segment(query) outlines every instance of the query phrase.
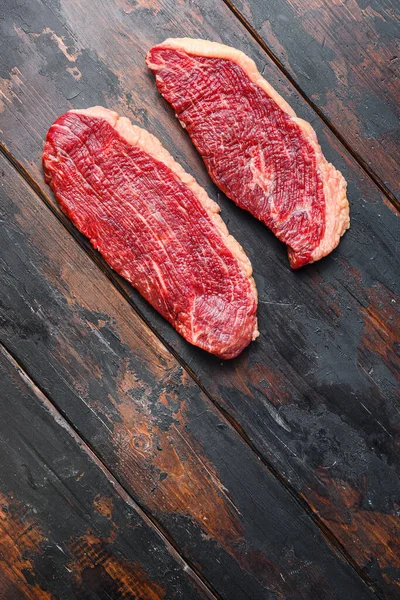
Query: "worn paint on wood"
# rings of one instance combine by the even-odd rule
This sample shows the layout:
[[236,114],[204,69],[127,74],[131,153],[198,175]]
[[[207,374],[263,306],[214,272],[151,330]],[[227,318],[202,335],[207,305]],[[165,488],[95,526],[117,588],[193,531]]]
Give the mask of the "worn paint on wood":
[[400,68],[399,3],[395,0],[270,0],[228,0],[228,4],[234,6],[265,43],[304,92],[372,172],[400,199],[399,172],[400,153],[398,140],[400,135]]
[[[328,600],[340,598],[349,590],[361,599],[374,597],[354,570],[331,548],[309,516],[266,468],[183,369],[126,302],[41,201],[20,178],[15,181],[13,169],[3,161],[2,218],[7,225],[1,251],[7,261],[2,270],[4,308],[2,337],[6,345],[58,407],[91,444],[133,497],[167,531],[185,558],[197,567],[222,598],[276,599],[320,598],[329,588]],[[96,493],[93,502],[100,519],[105,510]]]
[[[388,598],[396,594],[397,566],[379,565],[367,546],[359,548],[358,539],[371,539],[373,525],[367,518],[361,519],[355,505],[348,508],[343,495],[331,493],[337,480],[361,495],[360,504],[380,515],[381,536],[392,544],[398,487],[398,422],[396,410],[397,295],[399,287],[395,248],[400,234],[396,211],[325,126],[222,3],[152,2],[108,2],[74,3],[63,1],[49,9],[47,4],[35,0],[24,7],[24,23],[10,2],[9,20],[3,23],[7,37],[2,88],[4,95],[0,124],[6,146],[46,196],[44,200],[58,210],[43,181],[40,162],[43,139],[51,122],[66,109],[101,103],[119,111],[157,135],[174,155],[221,204],[225,221],[252,259],[259,293],[262,337],[233,362],[222,362],[186,344],[129,286],[116,277],[61,216],[67,228],[164,341],[174,349],[187,372],[205,387],[213,402],[224,409],[238,431],[246,434],[263,461],[269,463],[285,484],[304,499],[345,548],[350,557]],[[295,274],[288,269],[285,249],[262,225],[234,206],[210,183],[202,163],[169,107],[159,96],[143,60],[148,48],[168,36],[187,35],[205,37],[237,46],[253,57],[266,77],[302,116],[314,125],[327,158],[340,168],[348,181],[352,213],[352,227],[332,256]],[[54,251],[50,251],[46,268],[71,289],[81,285],[102,306],[87,316],[83,337],[81,320],[74,314],[74,332],[67,343],[57,332],[57,322],[49,306],[45,320],[40,320],[35,306],[29,322],[14,325],[19,337],[44,335],[60,344],[49,353],[57,365],[70,361],[66,382],[93,408],[109,429],[115,428],[115,458],[122,473],[131,480],[148,452],[147,474],[139,484],[140,493],[146,493],[153,511],[161,501],[184,510],[183,497],[189,493],[189,519],[199,524],[204,516],[195,504],[194,488],[184,475],[178,485],[174,483],[187,459],[187,438],[179,442],[178,460],[169,444],[167,461],[176,478],[170,482],[164,460],[155,453],[169,435],[155,429],[160,423],[159,406],[153,416],[119,400],[121,387],[129,399],[135,378],[125,372],[130,370],[129,353],[133,338],[124,336],[109,317],[109,299],[102,304],[89,274],[69,271],[68,260],[57,268]],[[158,353],[161,344],[136,320],[143,358],[135,368],[148,375],[151,383],[141,382],[135,398],[145,397],[143,411],[155,410],[156,403],[146,398],[162,396],[162,384],[152,388],[173,359]],[[218,514],[201,525],[202,535],[233,540],[243,527],[235,509],[221,490],[209,486],[201,498],[212,496]],[[170,391],[161,403],[168,423],[183,431],[189,405],[175,398],[176,377],[186,386],[194,385],[181,370],[167,381]],[[205,407],[191,434],[198,438],[193,450],[204,458],[204,435],[211,453],[216,443],[207,432],[209,409]],[[103,362],[102,354],[87,360],[88,344],[106,345],[102,337],[116,353],[112,368]],[[249,560],[255,570],[269,572],[255,550]],[[132,440],[123,436],[136,420],[143,431]],[[83,423],[84,410],[73,405],[71,419]],[[116,312],[130,322],[133,313],[121,304]],[[198,459],[189,461],[198,478],[203,472]],[[48,233],[34,231],[33,238],[42,235],[41,245],[48,245]],[[316,498],[323,498],[330,510],[320,512]],[[151,486],[158,499],[153,505],[149,477],[159,478]],[[34,347],[19,346],[25,357],[34,352]],[[105,368],[118,381],[103,381]],[[347,527],[343,515],[353,519],[358,527]],[[320,473],[328,472],[333,482],[325,482]],[[68,292],[71,311],[79,310]],[[180,498],[171,496],[175,484],[179,489]],[[209,471],[215,460],[209,459],[203,466]],[[220,475],[211,468],[211,481]],[[28,285],[27,297],[36,291]],[[118,418],[124,424],[118,432]]]
[[37,582],[31,583],[35,579],[34,570],[34,557],[42,550],[42,546],[45,539],[44,535],[32,516],[26,514],[30,512],[23,508],[20,503],[14,501],[6,495],[0,492],[0,592],[4,597],[23,598],[37,598],[41,600],[51,600],[52,596],[40,587]]
[[2,401],[0,405],[0,451],[2,459],[0,478],[0,597],[6,600],[55,600],[115,598],[178,599],[214,597],[193,576],[192,571],[125,497],[111,476],[106,474],[60,414],[19,368],[4,348],[0,348],[0,374]]

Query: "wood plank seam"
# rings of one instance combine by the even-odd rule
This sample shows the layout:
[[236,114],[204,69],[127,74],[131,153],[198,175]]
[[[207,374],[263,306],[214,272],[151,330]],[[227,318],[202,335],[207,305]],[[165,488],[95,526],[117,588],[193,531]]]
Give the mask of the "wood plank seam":
[[305,101],[320,118],[339,141],[354,160],[387,198],[396,210],[400,211],[400,201],[388,188],[377,174],[370,168],[366,162],[351,146],[335,126],[318,106],[312,101],[270,48],[238,9],[234,6],[230,0],[222,0],[225,4],[239,20],[260,47],[266,52],[268,56]]
[[180,552],[175,543],[168,533],[164,531],[163,527],[135,500],[105,463],[88,441],[78,432],[67,416],[63,414],[32,378],[21,363],[0,339],[0,351],[5,357],[16,369],[26,384],[33,390],[36,395],[40,397],[44,405],[57,423],[66,430],[69,434],[80,447],[104,474],[122,500],[134,509],[145,522],[150,527],[155,530],[157,534],[168,548],[172,556],[181,564],[182,568],[195,582],[206,595],[212,600],[221,600],[221,598],[204,576],[198,572],[195,566],[190,563]]
[[[115,273],[99,255],[93,251],[89,243],[84,243],[81,236],[66,217],[57,211],[30,175],[6,147],[0,142],[0,151],[4,156],[56,217],[68,232],[96,265],[105,274],[107,278],[151,331],[155,334],[167,350],[178,362],[218,411],[224,421],[233,428],[243,441],[256,455],[258,459],[279,482],[291,496],[294,500],[307,514],[319,529],[329,545],[346,561],[363,581],[375,594],[378,598],[383,599],[373,583],[365,572],[357,564],[334,533],[328,528],[310,506],[305,499],[298,495],[296,491],[265,457],[251,440],[241,426],[218,401],[212,395],[202,383],[187,363],[182,358],[147,320],[120,284]],[[168,534],[164,531],[164,536],[168,539]],[[90,443],[84,442],[90,449]],[[74,429],[73,424],[69,423],[70,427]],[[158,525],[159,529],[162,530],[162,526]],[[92,449],[93,453],[97,456],[96,452]],[[212,591],[217,598],[216,592]]]

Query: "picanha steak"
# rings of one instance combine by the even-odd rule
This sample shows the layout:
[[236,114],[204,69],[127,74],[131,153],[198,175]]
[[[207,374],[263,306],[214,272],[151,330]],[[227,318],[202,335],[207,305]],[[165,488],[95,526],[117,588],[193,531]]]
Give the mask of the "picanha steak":
[[257,296],[250,263],[240,245],[229,233],[218,213],[219,207],[196,182],[172,157],[155,137],[116,113],[100,107],[71,111],[58,118],[48,132],[43,157],[45,177],[52,188],[62,209],[114,269],[134,286],[158,312],[166,318],[186,340],[222,358],[234,358],[258,335],[256,314]]
[[349,207],[346,195],[346,183],[341,173],[325,159],[311,125],[298,117],[287,103],[259,73],[253,60],[240,51],[230,47],[209,41],[183,38],[167,40],[149,51],[146,61],[155,74],[158,89],[167,101],[171,103],[181,124],[186,128],[202,157],[213,180],[228,197],[266,224],[280,240],[287,244],[290,263],[293,269],[327,256],[337,245],[341,236],[349,226]]

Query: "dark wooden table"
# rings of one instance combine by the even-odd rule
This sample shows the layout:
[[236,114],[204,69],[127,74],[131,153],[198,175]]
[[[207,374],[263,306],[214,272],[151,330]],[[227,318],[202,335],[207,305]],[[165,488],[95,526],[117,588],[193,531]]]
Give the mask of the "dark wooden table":
[[[0,7],[0,123],[1,272],[0,535],[0,599],[144,599],[359,600],[400,598],[399,529],[399,241],[399,77],[397,0],[2,0]],[[114,109],[156,134],[177,159],[222,206],[222,216],[251,259],[259,292],[260,339],[235,360],[223,362],[187,344],[127,283],[116,275],[61,213],[43,178],[40,162],[44,136],[52,122],[65,111],[97,104]],[[284,248],[262,224],[233,205],[213,186],[198,155],[159,93],[143,61],[148,48],[169,36],[203,37],[241,48],[254,59],[265,77],[316,130],[325,154],[346,176],[353,225],[333,255],[297,272],[290,272]]]

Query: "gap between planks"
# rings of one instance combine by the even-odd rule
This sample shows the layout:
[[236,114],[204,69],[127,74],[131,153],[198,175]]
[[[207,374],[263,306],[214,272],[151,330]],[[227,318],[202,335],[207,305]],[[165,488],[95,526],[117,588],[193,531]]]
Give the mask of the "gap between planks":
[[[89,244],[83,241],[81,235],[63,213],[59,213],[34,179],[4,144],[0,141],[0,152],[15,169],[78,244],[97,267],[101,270],[108,280],[168,351],[177,361],[216,409],[224,421],[235,430],[242,440],[252,451],[264,466],[279,482],[318,528],[327,542],[351,567],[380,600],[384,599],[370,578],[355,561],[342,543],[313,510],[304,498],[299,495],[291,485],[265,457],[251,440],[240,424],[235,419],[206,388],[196,374],[185,361],[148,321],[135,304],[118,280],[114,271]],[[179,554],[178,549],[170,537],[156,521],[141,508],[140,509],[146,517]],[[106,471],[119,485],[124,494],[129,494],[96,453],[89,443],[84,440],[85,445],[101,463]],[[80,437],[74,426],[63,413],[59,413],[79,439]],[[207,581],[206,587],[211,590],[217,600],[221,598]],[[193,572],[202,580],[194,567],[190,565]],[[49,398],[48,400],[56,411],[60,412]],[[33,382],[33,378],[27,374],[28,378]],[[26,373],[26,369],[19,367]],[[18,364],[17,360],[13,357],[14,361]],[[133,499],[131,500],[139,507]]]
[[57,424],[68,432],[71,437],[88,456],[91,461],[101,470],[123,501],[136,511],[148,526],[156,532],[166,546],[168,551],[181,567],[196,584],[209,600],[223,600],[213,587],[181,553],[174,541],[153,516],[136,501],[119,480],[109,469],[106,464],[93,447],[76,429],[74,425],[70,420],[43,391],[31,377],[25,368],[7,347],[0,340],[0,352],[15,369],[23,380],[38,398]]
[[287,69],[254,28],[237,8],[230,0],[222,0],[227,7],[241,23],[256,42],[267,54],[269,57],[304,100],[321,119],[329,129],[344,147],[350,155],[366,174],[386,197],[396,210],[400,212],[400,201],[387,187],[378,175],[371,169],[363,158],[351,146],[336,127],[324,113],[308,96]]

